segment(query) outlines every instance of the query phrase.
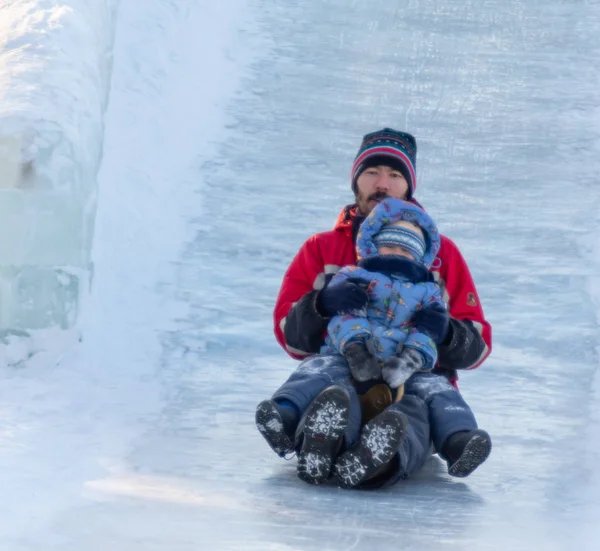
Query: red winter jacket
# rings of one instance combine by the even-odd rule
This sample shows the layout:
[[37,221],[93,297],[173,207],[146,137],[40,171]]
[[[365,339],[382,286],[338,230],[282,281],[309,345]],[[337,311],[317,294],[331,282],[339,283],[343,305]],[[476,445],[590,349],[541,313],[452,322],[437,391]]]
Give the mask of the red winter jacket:
[[[341,267],[356,264],[357,259],[353,234],[353,223],[358,224],[355,205],[350,205],[343,209],[333,230],[315,234],[304,243],[285,273],[274,311],[274,329],[277,340],[293,358],[302,359],[319,351],[329,319],[322,316],[317,307],[317,294]],[[453,331],[448,341],[439,345],[439,357],[438,370],[445,371],[451,380],[457,380],[455,369],[472,369],[481,364],[491,351],[491,326],[485,319],[473,280],[465,261],[457,247],[449,238],[441,235],[441,248],[431,270],[441,289],[443,299],[448,305]]]

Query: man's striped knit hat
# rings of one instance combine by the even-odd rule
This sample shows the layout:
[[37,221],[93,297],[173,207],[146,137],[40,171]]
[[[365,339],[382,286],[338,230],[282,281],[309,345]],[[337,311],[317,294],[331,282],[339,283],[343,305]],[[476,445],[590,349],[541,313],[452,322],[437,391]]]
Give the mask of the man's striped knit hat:
[[364,170],[372,166],[385,165],[400,171],[405,178],[409,186],[408,199],[412,197],[416,188],[416,153],[417,149],[415,137],[405,132],[400,132],[390,128],[384,129],[365,135],[353,164],[351,178],[353,192],[357,194],[357,179]]

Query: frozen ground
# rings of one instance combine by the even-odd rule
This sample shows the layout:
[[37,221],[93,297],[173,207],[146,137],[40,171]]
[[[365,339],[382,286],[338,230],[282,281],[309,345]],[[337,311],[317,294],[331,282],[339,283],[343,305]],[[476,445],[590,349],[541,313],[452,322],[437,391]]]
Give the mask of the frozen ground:
[[[447,550],[596,550],[599,536],[600,380],[598,373],[600,286],[598,275],[600,111],[597,105],[600,7],[597,2],[491,0],[384,2],[305,2],[242,0],[220,3],[147,0],[143,11],[136,0],[121,0],[118,10],[110,100],[106,117],[94,251],[95,280],[82,328],[85,340],[54,361],[39,353],[25,366],[0,370],[0,484],[4,498],[0,511],[0,540],[5,550],[254,550],[429,549],[442,543]],[[490,461],[464,482],[449,478],[435,457],[416,478],[383,492],[367,493],[308,487],[295,478],[294,463],[279,460],[268,449],[253,426],[253,407],[279,385],[296,364],[277,347],[271,331],[271,310],[284,268],[306,236],[332,226],[339,209],[351,199],[347,174],[363,133],[385,125],[408,129],[418,137],[418,197],[467,256],[494,332],[494,353],[481,369],[461,376],[461,388],[495,443]]]

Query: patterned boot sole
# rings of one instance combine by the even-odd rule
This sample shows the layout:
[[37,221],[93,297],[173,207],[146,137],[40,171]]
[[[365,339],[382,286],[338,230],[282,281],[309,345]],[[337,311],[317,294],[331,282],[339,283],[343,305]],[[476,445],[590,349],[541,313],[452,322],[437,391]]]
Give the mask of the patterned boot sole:
[[397,452],[399,446],[406,434],[407,424],[406,417],[400,412],[393,410],[389,410],[382,413],[363,427],[359,444],[339,457],[335,466],[335,473],[341,487],[352,488],[357,486],[371,477],[385,464],[389,462]]
[[311,484],[323,484],[330,476],[334,457],[338,450],[348,423],[350,398],[347,392],[341,387],[330,387],[321,393],[312,403],[305,415],[303,430],[303,444],[298,456],[297,473],[300,479]]
[[448,473],[452,476],[462,478],[469,476],[472,472],[486,460],[490,454],[491,450],[491,440],[483,434],[475,434],[466,445],[459,459],[448,468]]
[[255,416],[256,426],[269,445],[280,457],[284,457],[286,454],[295,452],[292,440],[288,437],[284,431],[284,425],[281,417],[272,400],[265,400],[258,405]]

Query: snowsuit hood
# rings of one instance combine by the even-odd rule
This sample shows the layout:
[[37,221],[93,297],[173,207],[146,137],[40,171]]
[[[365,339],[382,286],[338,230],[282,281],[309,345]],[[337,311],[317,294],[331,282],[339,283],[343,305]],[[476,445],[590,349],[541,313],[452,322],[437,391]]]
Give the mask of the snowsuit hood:
[[426,250],[421,263],[427,268],[431,267],[439,251],[440,245],[440,236],[436,225],[430,216],[422,209],[413,203],[393,198],[386,198],[376,206],[362,223],[359,230],[356,242],[358,261],[378,255],[377,249],[373,242],[373,236],[379,232],[384,226],[402,220],[411,222],[419,226],[424,233],[426,244]]

